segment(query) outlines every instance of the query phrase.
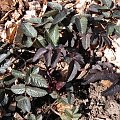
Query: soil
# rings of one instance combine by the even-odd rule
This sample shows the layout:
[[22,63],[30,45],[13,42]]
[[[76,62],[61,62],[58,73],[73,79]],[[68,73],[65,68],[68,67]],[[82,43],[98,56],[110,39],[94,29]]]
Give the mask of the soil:
[[88,88],[88,92],[87,94],[83,93],[82,94],[83,96],[87,95],[86,96],[81,102],[80,100],[81,104],[81,113],[84,115],[78,120],[120,120],[120,94],[117,94],[113,96],[109,96],[105,97],[101,95],[101,92],[105,90],[105,87],[103,86],[98,82],[99,83],[94,83],[90,84],[90,85],[89,89],[88,86],[85,88]]

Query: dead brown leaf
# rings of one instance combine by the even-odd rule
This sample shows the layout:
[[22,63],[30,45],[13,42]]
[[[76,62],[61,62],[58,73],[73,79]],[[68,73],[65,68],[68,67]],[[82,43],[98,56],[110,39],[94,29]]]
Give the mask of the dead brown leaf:
[[18,22],[16,22],[16,23],[11,21],[7,21],[5,25],[5,27],[2,33],[1,37],[3,38],[3,42],[12,43],[13,43],[14,40],[16,36],[16,34],[18,27]]
[[71,110],[73,107],[73,105],[67,104],[59,103],[56,105],[57,111],[61,114],[63,114],[65,110],[66,109],[67,109]]
[[15,2],[14,0],[0,0],[0,7],[1,11],[8,11],[14,8]]
[[109,81],[111,80],[101,80],[101,82],[100,82],[105,88],[109,88],[112,84],[113,83]]

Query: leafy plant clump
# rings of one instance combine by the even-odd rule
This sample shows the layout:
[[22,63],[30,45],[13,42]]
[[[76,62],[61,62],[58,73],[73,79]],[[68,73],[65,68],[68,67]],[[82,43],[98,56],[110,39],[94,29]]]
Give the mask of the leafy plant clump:
[[[105,96],[113,95],[120,91],[120,86],[119,73],[116,72],[117,66],[108,62],[104,57],[103,53],[106,48],[114,50],[113,43],[114,39],[117,39],[120,35],[120,26],[119,22],[120,16],[120,8],[119,3],[115,3],[111,0],[91,0],[93,1],[86,0],[82,3],[73,0],[69,2],[65,0],[64,2],[54,1],[46,1],[40,2],[36,1],[36,7],[34,7],[33,2],[23,1],[17,1],[11,10],[6,6],[8,9],[4,12],[2,7],[0,24],[1,28],[0,55],[0,108],[11,113],[15,119],[17,115],[25,119],[31,120],[37,120],[48,119],[54,113],[56,114],[55,118],[60,118],[63,120],[78,120],[83,114],[79,112],[80,110],[80,104],[75,105],[76,101],[76,93],[75,89],[79,89],[79,87],[74,85],[79,81],[80,87],[83,87],[92,82],[99,80],[109,80],[112,85],[106,90],[101,93]],[[0,117],[5,119],[5,113],[3,112]],[[42,4],[44,7],[39,8]],[[7,4],[11,4],[6,0]],[[13,104],[14,102],[14,106],[12,109]]]

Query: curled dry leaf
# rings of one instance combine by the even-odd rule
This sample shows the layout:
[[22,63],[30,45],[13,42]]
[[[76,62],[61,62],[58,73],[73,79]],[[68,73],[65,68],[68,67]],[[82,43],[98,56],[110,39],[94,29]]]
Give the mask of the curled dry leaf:
[[113,83],[108,80],[101,80],[101,84],[106,88],[109,88],[112,84]]
[[5,25],[5,27],[3,31],[2,30],[2,35],[1,36],[3,40],[3,42],[12,43],[13,43],[14,39],[15,39],[18,28],[19,24],[19,21],[15,23],[16,22],[8,21],[7,21]]

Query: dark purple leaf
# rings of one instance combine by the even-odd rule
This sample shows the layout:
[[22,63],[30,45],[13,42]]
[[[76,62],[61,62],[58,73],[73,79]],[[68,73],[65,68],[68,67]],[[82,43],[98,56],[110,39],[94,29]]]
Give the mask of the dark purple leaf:
[[46,47],[47,51],[44,56],[45,58],[47,68],[48,67],[51,65],[51,61],[53,53],[53,46],[52,48],[51,44],[50,44]]
[[79,62],[75,61],[74,62],[76,63],[73,63],[77,66],[77,70],[80,71],[81,66],[80,66]]
[[102,95],[106,96],[110,95],[108,96],[113,95],[119,92],[120,92],[120,81],[115,84],[111,85],[108,89],[103,92],[102,91]]
[[103,69],[107,69],[107,68],[111,70],[113,69],[113,65],[110,63],[108,62],[104,62],[102,63]]
[[100,72],[100,70],[98,69],[90,69],[89,72],[89,74],[97,74],[95,73]]
[[99,48],[102,48],[104,45],[104,41],[102,40],[102,36],[100,35],[98,39],[99,39]]
[[90,47],[90,40],[91,34],[86,34],[88,35],[83,35],[83,39],[81,40],[83,48],[86,50],[87,49]]
[[34,62],[40,58],[41,56],[47,52],[47,49],[45,48],[42,48],[38,49],[38,50],[34,56],[33,58],[33,62]]
[[88,74],[85,79],[85,82],[81,84],[85,85],[88,84],[92,82],[94,82],[98,80],[111,80],[109,81],[116,83],[114,82],[118,82],[119,78],[118,80],[118,75],[117,74],[108,72],[107,70],[101,71],[98,70],[98,72],[97,70],[95,74]]
[[59,90],[65,85],[65,82],[58,82],[56,85],[56,89]]
[[84,64],[84,60],[81,54],[80,54],[76,52],[74,58],[79,64]]
[[61,52],[65,58],[66,54],[66,51],[64,47],[63,46],[59,49],[61,49]]
[[96,13],[100,11],[98,10],[100,6],[96,4],[91,4],[88,10],[92,12],[96,12]]
[[48,50],[52,50],[53,48],[51,44],[50,44],[46,47]]
[[74,79],[77,74],[78,69],[76,65],[74,60],[72,60],[69,65],[68,69],[67,82],[72,81]]
[[110,48],[112,46],[112,42],[110,40],[107,36],[108,35],[102,35],[102,38],[106,45]]
[[68,14],[70,14],[70,12],[66,9],[64,9],[60,11],[55,17],[53,21],[53,24],[56,24],[60,22],[64,19],[65,19]]
[[54,68],[55,68],[60,59],[61,55],[61,51],[60,50],[56,50],[58,51],[54,53],[52,57],[52,63],[51,67]]
[[91,42],[90,40],[91,47],[92,49],[96,48],[96,47],[98,44],[98,36],[99,38],[98,34],[92,34],[92,36],[90,38]]
[[45,55],[45,59],[46,63],[45,61],[47,67],[49,67],[51,64],[52,54],[53,56],[52,50],[50,50],[46,53],[45,53],[44,57]]

